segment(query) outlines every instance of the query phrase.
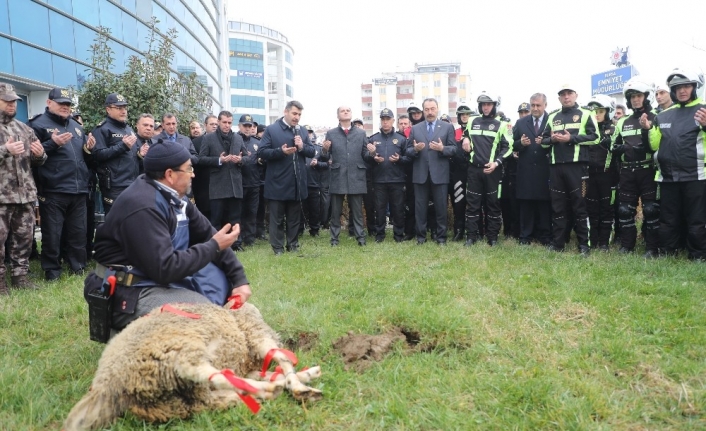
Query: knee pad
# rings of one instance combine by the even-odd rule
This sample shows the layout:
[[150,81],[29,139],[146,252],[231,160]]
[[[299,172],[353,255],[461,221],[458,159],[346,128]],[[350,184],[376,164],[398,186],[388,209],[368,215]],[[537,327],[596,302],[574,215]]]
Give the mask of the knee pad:
[[643,215],[646,220],[655,220],[659,218],[659,203],[652,201],[643,203]]
[[635,213],[634,209],[631,208],[628,204],[624,203],[620,203],[618,207],[618,215],[620,219],[630,218],[634,217]]

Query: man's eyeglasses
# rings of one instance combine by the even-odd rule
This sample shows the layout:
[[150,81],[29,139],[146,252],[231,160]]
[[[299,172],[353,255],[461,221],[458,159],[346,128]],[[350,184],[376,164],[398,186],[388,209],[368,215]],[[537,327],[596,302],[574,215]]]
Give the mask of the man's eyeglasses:
[[123,110],[127,110],[127,106],[116,106],[112,105],[108,107],[112,109]]
[[183,170],[179,169],[172,169],[172,170],[177,172],[192,173],[194,172],[194,168],[193,166],[189,166],[189,167]]

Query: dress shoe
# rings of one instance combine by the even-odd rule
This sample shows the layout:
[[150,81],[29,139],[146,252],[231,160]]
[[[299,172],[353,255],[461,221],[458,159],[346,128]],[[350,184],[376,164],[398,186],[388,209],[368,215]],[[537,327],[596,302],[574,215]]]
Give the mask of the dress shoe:
[[366,241],[364,240],[358,240],[358,245],[361,246],[366,246]]
[[384,242],[384,238],[376,238],[375,241],[377,243],[382,243]]
[[465,241],[464,246],[465,247],[469,247],[473,246],[476,241],[475,239],[469,238]]
[[521,239],[517,242],[519,242],[519,245],[530,245],[531,243],[531,241],[526,239]]
[[587,246],[579,246],[579,252],[582,257],[586,257],[590,256],[590,248]]
[[491,247],[497,246],[498,242],[496,239],[492,239],[494,240],[488,240],[488,245]]
[[313,237],[318,237],[319,235],[319,231],[317,230],[315,230],[310,231],[310,236]]
[[604,244],[605,245],[602,245],[598,246],[598,250],[602,252],[608,252],[609,250],[609,246]]
[[421,245],[425,244],[426,240],[417,240],[417,245]]
[[233,244],[231,247],[232,250],[236,252],[240,252],[244,251],[244,250],[241,244]]
[[643,258],[648,259],[655,259],[660,257],[659,251],[657,250],[648,250],[644,253]]
[[410,241],[414,239],[416,237],[412,234],[408,234],[403,237],[403,241]]
[[629,249],[625,247],[619,247],[621,248],[617,251],[621,254],[628,254],[632,253],[633,250]]
[[448,244],[447,243],[445,240],[436,241],[438,242],[436,243],[440,246],[444,247]]
[[275,249],[273,250],[275,255],[276,256],[280,256],[284,254],[284,250],[280,249]]
[[340,244],[339,243],[338,241],[331,241],[331,247],[336,247]]
[[300,251],[300,249],[299,245],[293,245],[295,246],[290,246],[288,249],[289,252],[296,253]]

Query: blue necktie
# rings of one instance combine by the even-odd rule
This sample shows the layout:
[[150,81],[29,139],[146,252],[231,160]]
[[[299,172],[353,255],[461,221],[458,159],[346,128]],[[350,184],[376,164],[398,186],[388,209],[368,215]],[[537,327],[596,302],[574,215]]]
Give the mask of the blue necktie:
[[428,125],[427,136],[428,134],[428,140],[431,141],[432,137],[434,132],[433,123],[429,122]]
[[176,134],[170,136],[168,136],[169,140],[173,142],[176,142]]

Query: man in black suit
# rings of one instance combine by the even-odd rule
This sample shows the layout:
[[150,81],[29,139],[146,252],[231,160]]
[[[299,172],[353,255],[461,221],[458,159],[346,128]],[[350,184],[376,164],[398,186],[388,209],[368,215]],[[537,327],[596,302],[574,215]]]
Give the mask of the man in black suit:
[[431,195],[436,211],[436,242],[445,246],[447,237],[447,194],[450,168],[449,161],[456,151],[455,131],[453,125],[442,121],[438,117],[438,102],[432,98],[427,98],[422,104],[425,120],[412,127],[405,152],[407,156],[413,159],[413,178],[415,201],[415,215],[417,244],[420,245],[426,242],[427,220],[427,207]]
[[541,134],[545,127],[547,120],[546,107],[547,103],[546,96],[541,93],[535,93],[530,100],[530,114],[517,121],[513,131],[513,150],[518,153],[516,191],[519,204],[520,231],[519,244],[528,245],[533,238],[545,245],[549,245],[551,241],[551,207],[549,189],[549,160],[547,156],[548,151],[541,147]]

